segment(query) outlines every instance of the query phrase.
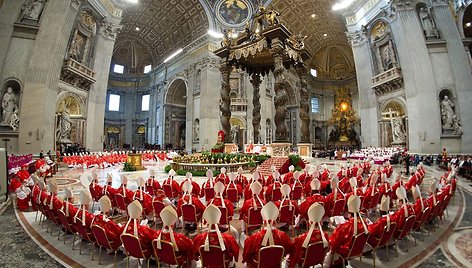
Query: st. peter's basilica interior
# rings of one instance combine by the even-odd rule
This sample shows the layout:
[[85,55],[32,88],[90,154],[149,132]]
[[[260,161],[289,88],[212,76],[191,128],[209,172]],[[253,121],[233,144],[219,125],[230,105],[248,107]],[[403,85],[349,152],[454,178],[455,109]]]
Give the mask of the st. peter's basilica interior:
[[153,266],[210,267],[472,267],[472,101],[472,0],[0,0],[0,174],[0,267],[148,267]]

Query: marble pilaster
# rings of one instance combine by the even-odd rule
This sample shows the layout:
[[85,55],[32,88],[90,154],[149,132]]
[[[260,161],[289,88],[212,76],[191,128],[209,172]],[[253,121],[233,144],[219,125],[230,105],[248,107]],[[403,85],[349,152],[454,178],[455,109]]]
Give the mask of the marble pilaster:
[[115,39],[114,31],[108,32],[110,28],[117,27],[110,23],[106,23],[100,30],[101,34],[97,35],[95,50],[95,54],[93,66],[96,73],[96,81],[90,88],[87,107],[88,107],[87,114],[86,141],[85,147],[93,151],[103,150],[104,121],[106,105],[107,90],[111,59],[113,54],[113,50]]
[[454,87],[457,101],[455,111],[462,123],[462,127],[463,133],[461,139],[461,152],[472,152],[472,106],[469,104],[472,103],[472,78],[469,63],[469,57],[466,53],[460,34],[451,13],[448,5],[440,1],[436,1],[436,4],[433,5],[433,9],[435,17],[435,21],[442,38],[446,40],[449,63],[454,81]]
[[398,52],[400,65],[402,69],[405,91],[407,102],[407,112],[409,120],[408,134],[410,151],[422,153],[433,153],[437,152],[440,145],[441,124],[440,119],[439,103],[436,96],[437,86],[435,80],[435,76],[423,33],[423,29],[418,18],[416,11],[413,7],[403,6],[397,13],[397,18],[391,24],[391,26]]
[[43,11],[39,28],[29,60],[28,65],[24,67],[26,71],[20,114],[19,149],[19,153],[27,153],[51,150],[54,150],[55,135],[54,131],[55,127],[55,114],[56,108],[52,101],[57,99],[57,91],[64,55],[67,48],[67,44],[73,27],[74,22],[73,18],[77,17],[77,11],[70,5],[70,1],[50,0],[47,4]]

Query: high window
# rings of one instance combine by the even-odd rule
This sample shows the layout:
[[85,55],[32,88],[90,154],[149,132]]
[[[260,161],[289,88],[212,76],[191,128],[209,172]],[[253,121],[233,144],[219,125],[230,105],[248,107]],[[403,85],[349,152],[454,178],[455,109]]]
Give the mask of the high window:
[[150,96],[148,93],[147,95],[143,95],[142,98],[142,111],[149,111],[150,100]]
[[123,74],[124,72],[124,67],[123,65],[115,64],[113,70],[116,74],[117,73]]
[[110,94],[109,97],[109,103],[108,107],[109,111],[119,111],[120,109],[120,95]]
[[312,97],[311,100],[311,112],[314,113],[318,113],[319,111],[319,101],[317,97]]

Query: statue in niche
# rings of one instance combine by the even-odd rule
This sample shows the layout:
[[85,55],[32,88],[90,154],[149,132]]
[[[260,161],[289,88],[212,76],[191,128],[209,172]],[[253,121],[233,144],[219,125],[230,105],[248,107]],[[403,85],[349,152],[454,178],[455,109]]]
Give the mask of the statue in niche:
[[82,54],[82,48],[84,44],[84,39],[80,34],[76,34],[76,35],[72,43],[70,57],[75,60],[81,62]]
[[441,113],[442,125],[443,129],[451,129],[453,126],[453,119],[455,115],[454,110],[455,105],[454,104],[449,98],[446,94],[441,103]]
[[39,19],[44,8],[46,1],[47,0],[28,0],[23,6],[21,10],[20,19],[20,21],[29,20],[35,21],[39,21]]
[[406,135],[403,124],[403,121],[401,117],[393,117],[391,120],[392,131],[393,141],[395,143],[404,143],[406,139]]
[[388,70],[392,68],[393,68],[393,56],[394,58],[393,52],[390,45],[386,45],[383,51],[383,56],[384,70]]
[[71,128],[72,121],[70,117],[69,111],[67,107],[63,107],[65,108],[58,114],[59,120],[59,139],[61,143],[68,142],[70,142]]
[[194,140],[197,141],[199,140],[199,120],[197,120],[199,119],[195,120],[193,131],[194,131]]
[[462,127],[460,121],[454,113],[452,122],[453,134],[456,135],[461,135],[462,133]]
[[231,128],[231,130],[230,134],[232,141],[232,143],[239,145],[239,132],[240,128],[239,125],[236,125]]
[[439,38],[438,33],[435,25],[430,12],[428,8],[425,6],[419,8],[418,12],[426,38]]
[[7,90],[4,95],[2,101],[2,120],[1,124],[10,126],[10,124],[12,120],[12,116],[16,109],[17,111],[18,109],[18,103],[17,98],[11,87],[8,87]]
[[19,122],[20,122],[18,113],[19,111],[18,106],[16,105],[11,116],[10,124],[9,124],[13,131],[17,131],[19,126]]

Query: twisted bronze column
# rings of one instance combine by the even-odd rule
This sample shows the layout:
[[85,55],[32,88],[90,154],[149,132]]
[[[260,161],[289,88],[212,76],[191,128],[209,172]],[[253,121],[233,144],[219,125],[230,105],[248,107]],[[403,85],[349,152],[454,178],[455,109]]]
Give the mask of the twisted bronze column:
[[310,113],[309,96],[307,86],[307,69],[304,65],[300,65],[296,67],[300,82],[300,105],[299,114],[301,122],[301,143],[310,143],[310,122],[309,111]]
[[251,79],[250,81],[253,86],[253,116],[252,120],[253,128],[253,135],[254,140],[253,140],[255,144],[259,144],[260,142],[260,134],[261,126],[260,124],[261,120],[261,116],[260,112],[261,108],[260,97],[260,87],[261,81],[260,74],[252,74]]
[[274,99],[275,113],[274,122],[276,127],[275,138],[275,142],[288,142],[288,134],[286,122],[286,109],[288,97],[287,97],[285,80],[284,75],[283,55],[279,51],[273,54],[274,59],[274,63],[275,67],[274,72],[275,81],[274,86],[275,95]]
[[221,93],[220,110],[221,114],[220,116],[220,120],[222,128],[225,134],[225,142],[231,142],[230,132],[231,128],[230,124],[231,112],[231,104],[230,93],[231,89],[229,81],[230,81],[231,66],[225,62],[220,66],[220,71],[222,75],[222,84]]

